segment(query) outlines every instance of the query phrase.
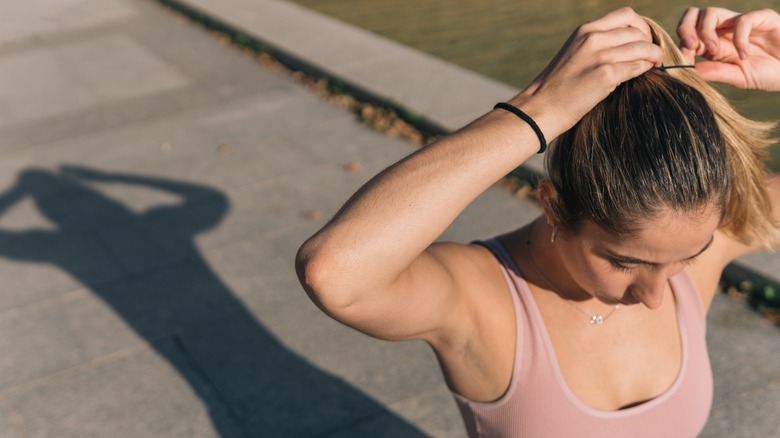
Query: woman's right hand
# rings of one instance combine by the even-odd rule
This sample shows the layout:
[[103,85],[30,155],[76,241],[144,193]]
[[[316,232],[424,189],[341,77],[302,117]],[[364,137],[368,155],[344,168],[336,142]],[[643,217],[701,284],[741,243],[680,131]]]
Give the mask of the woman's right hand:
[[780,15],[773,10],[765,9],[742,14],[722,8],[710,7],[701,9],[691,7],[686,10],[678,25],[677,31],[682,43],[683,52],[693,61],[694,56],[705,57],[706,61],[696,63],[696,72],[705,80],[726,83],[737,87],[770,91],[780,91]]
[[664,55],[662,49],[653,43],[650,28],[643,18],[629,8],[622,8],[591,22],[579,26],[549,64],[531,84],[510,102],[522,108],[534,118],[549,140],[556,137],[573,126],[598,103],[605,98],[620,84],[645,72],[651,68],[662,64]]

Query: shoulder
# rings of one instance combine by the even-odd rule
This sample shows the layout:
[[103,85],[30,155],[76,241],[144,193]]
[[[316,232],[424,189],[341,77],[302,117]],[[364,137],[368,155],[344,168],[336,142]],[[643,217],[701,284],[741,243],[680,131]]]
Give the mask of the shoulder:
[[486,247],[480,244],[471,244],[467,245],[447,242],[435,244],[428,248],[427,253],[436,259],[446,269],[453,280],[459,299],[463,304],[459,311],[453,313],[452,320],[443,325],[443,334],[453,334],[463,336],[473,332],[475,327],[465,327],[466,321],[470,321],[472,325],[482,325],[478,322],[484,319],[506,304],[506,298],[512,298],[507,292],[507,284],[502,266],[494,254]]
[[441,252],[452,259],[446,264],[461,271],[456,278],[464,307],[462,312],[454,312],[450,330],[443,330],[440,337],[427,340],[436,352],[451,388],[456,392],[472,400],[493,400],[505,392],[510,380],[514,360],[516,337],[516,316],[510,287],[499,260],[486,248],[480,245],[464,245],[440,244],[430,250]]

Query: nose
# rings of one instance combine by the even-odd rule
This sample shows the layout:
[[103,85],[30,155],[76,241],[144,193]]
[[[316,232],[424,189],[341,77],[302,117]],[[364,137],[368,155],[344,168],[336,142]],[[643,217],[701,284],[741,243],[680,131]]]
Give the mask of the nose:
[[630,291],[636,300],[640,302],[650,309],[656,309],[660,307],[663,301],[665,288],[669,278],[665,272],[654,272],[637,279],[631,287]]

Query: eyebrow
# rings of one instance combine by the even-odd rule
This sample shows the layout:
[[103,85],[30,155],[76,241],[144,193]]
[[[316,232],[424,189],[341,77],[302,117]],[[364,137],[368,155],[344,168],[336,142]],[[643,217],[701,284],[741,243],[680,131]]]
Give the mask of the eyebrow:
[[[657,266],[661,264],[659,263],[640,259],[615,253],[608,249],[605,249],[606,254],[616,261],[631,264],[638,264],[642,265]],[[696,258],[710,247],[714,240],[714,234],[707,244],[699,251],[695,254],[682,260],[683,261],[688,261]]]

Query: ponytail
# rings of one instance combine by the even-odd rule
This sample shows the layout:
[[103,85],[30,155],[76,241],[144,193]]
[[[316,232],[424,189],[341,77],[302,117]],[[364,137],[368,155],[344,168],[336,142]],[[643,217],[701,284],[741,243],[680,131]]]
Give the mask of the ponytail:
[[[686,69],[669,69],[666,73],[696,89],[702,94],[713,112],[726,144],[731,180],[730,189],[727,198],[721,230],[729,236],[745,244],[761,243],[768,247],[771,241],[777,239],[780,235],[772,216],[771,206],[766,187],[766,172],[763,164],[767,157],[766,147],[774,142],[770,134],[776,123],[754,121],[741,116],[722,95],[693,71]],[[669,35],[656,23],[650,19],[645,18],[651,28],[655,42],[663,49],[665,54],[664,65],[682,65],[688,63]]]

